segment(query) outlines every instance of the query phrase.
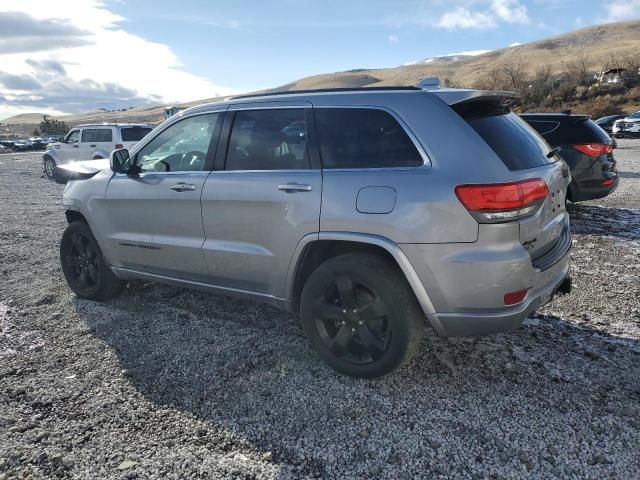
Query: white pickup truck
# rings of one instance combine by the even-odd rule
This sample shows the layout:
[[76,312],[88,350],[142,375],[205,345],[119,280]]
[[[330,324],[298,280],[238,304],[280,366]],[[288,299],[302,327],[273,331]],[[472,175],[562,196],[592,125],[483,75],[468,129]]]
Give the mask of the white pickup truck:
[[52,143],[47,145],[47,149],[43,155],[43,165],[45,173],[49,178],[53,178],[53,171],[56,166],[72,161],[108,158],[112,150],[124,148],[129,149],[145,136],[152,131],[152,126],[145,124],[109,123],[93,124],[80,125],[70,130],[61,142]]

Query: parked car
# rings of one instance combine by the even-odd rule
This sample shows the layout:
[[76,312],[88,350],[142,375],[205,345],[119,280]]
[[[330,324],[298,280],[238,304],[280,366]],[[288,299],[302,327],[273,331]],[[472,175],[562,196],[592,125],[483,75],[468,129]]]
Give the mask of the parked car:
[[615,121],[612,129],[612,133],[615,138],[635,138],[640,137],[640,110],[622,119]]
[[553,147],[560,147],[559,155],[563,158],[570,167],[572,179],[567,194],[567,199],[572,202],[576,202],[601,198],[607,196],[617,188],[619,182],[615,159],[613,155],[614,143],[610,137],[587,116],[583,115],[559,113],[533,113],[520,115]]
[[10,152],[14,151],[14,145],[15,141],[9,140],[2,140],[1,142],[0,140],[0,145],[1,145]]
[[81,125],[70,130],[62,141],[48,144],[43,155],[43,165],[45,173],[49,178],[53,178],[53,170],[57,165],[61,165],[73,160],[82,160],[108,158],[112,149],[130,148],[147,135],[153,128],[146,124],[137,124],[117,123],[93,124]]
[[612,129],[615,121],[626,117],[626,115],[611,115],[600,118],[594,121],[597,125],[607,132],[610,136],[612,133]]
[[32,145],[30,141],[25,139],[20,139],[22,140],[17,140],[13,143],[13,147],[14,151],[22,152],[31,150],[32,149]]
[[557,291],[568,292],[571,237],[564,196],[570,179],[568,167],[525,122],[508,109],[517,98],[516,93],[408,87],[387,87],[286,93],[239,97],[191,108],[169,119],[130,150],[116,149],[108,160],[82,162],[55,168],[69,180],[63,198],[68,224],[60,245],[61,266],[70,288],[80,297],[103,300],[118,294],[123,281],[136,278],[264,301],[299,314],[311,345],[327,363],[339,371],[353,376],[374,377],[389,373],[407,361],[418,348],[426,320],[443,336],[480,335],[514,329],[532,312],[548,302]]
[[11,150],[0,143],[0,154],[3,154],[11,152],[9,151]]
[[29,139],[29,141],[33,150],[43,150],[46,148],[47,142],[43,139],[39,137],[33,137]]

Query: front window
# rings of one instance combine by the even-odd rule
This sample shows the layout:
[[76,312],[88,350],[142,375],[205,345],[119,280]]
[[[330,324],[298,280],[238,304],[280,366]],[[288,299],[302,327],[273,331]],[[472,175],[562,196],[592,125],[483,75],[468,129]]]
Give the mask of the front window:
[[145,172],[201,171],[208,168],[206,161],[210,143],[213,135],[217,130],[218,123],[221,119],[221,113],[214,113],[187,118],[172,125],[162,132],[138,152],[136,164]]
[[72,130],[67,136],[65,139],[65,143],[77,143],[79,139],[80,130]]
[[636,112],[630,115],[628,118],[640,118],[640,111],[638,112]]

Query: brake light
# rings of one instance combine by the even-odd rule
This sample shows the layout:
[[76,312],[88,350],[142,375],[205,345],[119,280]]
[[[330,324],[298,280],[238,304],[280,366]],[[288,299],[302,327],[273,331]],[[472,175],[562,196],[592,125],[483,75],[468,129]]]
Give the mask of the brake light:
[[604,186],[609,186],[613,184],[614,183],[614,179],[612,178],[604,180],[600,183]]
[[116,149],[120,149],[124,148],[123,144],[115,144],[115,149],[118,150]]
[[535,213],[549,194],[548,186],[543,179],[530,179],[525,181],[496,184],[476,184],[460,185],[455,188],[455,192],[458,198],[468,211],[481,223],[496,223],[518,219]]
[[613,150],[613,146],[606,144],[579,144],[575,145],[572,145],[573,148],[585,154],[595,158],[604,155],[611,153]]
[[528,290],[526,289],[508,293],[504,295],[504,305],[514,305],[519,303],[523,301],[526,296]]

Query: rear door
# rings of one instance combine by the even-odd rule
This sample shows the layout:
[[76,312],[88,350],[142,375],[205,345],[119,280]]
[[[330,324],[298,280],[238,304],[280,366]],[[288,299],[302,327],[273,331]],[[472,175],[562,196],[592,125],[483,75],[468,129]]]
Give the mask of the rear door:
[[143,170],[139,175],[115,174],[108,185],[105,202],[109,224],[109,235],[110,249],[118,254],[116,266],[173,277],[196,280],[206,279],[207,272],[202,255],[204,237],[200,199],[203,186],[212,166],[215,149],[223,119],[224,112],[216,112],[191,116],[172,123],[135,153],[132,160]]
[[[285,297],[285,286],[289,265],[294,251],[302,238],[319,230],[322,177],[316,150],[310,146],[311,131],[310,124],[311,109],[309,103],[270,102],[238,104],[230,106],[226,128],[228,141],[222,142],[216,160],[216,167],[205,183],[202,198],[205,239],[203,253],[213,283],[227,287],[281,298]],[[224,159],[226,154],[226,162],[218,164],[218,158]]]
[[96,128],[96,137],[95,142],[89,145],[89,147],[91,150],[91,158],[97,157],[103,158],[107,158],[107,156],[114,148],[113,127],[109,127],[105,128]]

